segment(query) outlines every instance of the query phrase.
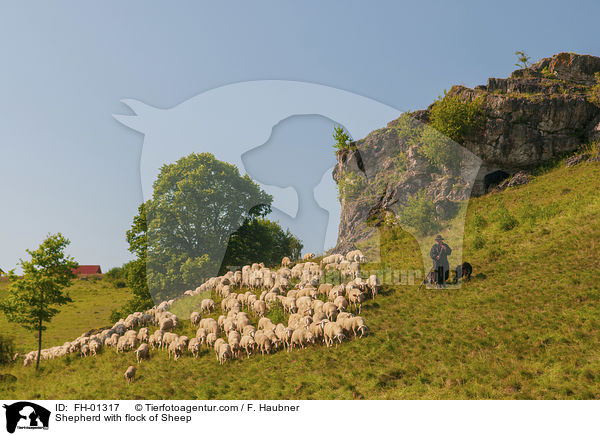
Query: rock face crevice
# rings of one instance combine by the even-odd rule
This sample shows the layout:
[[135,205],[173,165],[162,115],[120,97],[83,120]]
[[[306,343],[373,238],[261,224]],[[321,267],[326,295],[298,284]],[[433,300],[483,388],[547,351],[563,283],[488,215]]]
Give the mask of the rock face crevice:
[[[481,100],[486,119],[484,128],[467,134],[461,146],[481,159],[481,165],[473,183],[469,183],[463,175],[433,168],[421,154],[413,138],[402,129],[406,123],[405,119],[392,120],[386,127],[372,132],[363,139],[353,142],[348,150],[339,150],[333,176],[338,186],[353,188],[359,186],[352,194],[341,197],[341,216],[336,253],[355,248],[355,243],[371,236],[385,211],[397,212],[410,197],[423,190],[433,200],[441,216],[452,210],[451,203],[488,192],[493,186],[485,184],[486,175],[504,173],[511,177],[520,172],[530,170],[544,162],[573,151],[584,143],[600,139],[600,107],[591,97],[600,72],[600,58],[572,53],[562,53],[544,59],[528,68],[514,71],[509,78],[489,78],[486,85],[479,85],[472,89],[462,86],[455,86],[448,92],[464,101]],[[430,108],[410,113],[417,129],[429,123]],[[358,184],[352,182],[353,178],[359,178]],[[366,195],[361,189],[373,191]]]

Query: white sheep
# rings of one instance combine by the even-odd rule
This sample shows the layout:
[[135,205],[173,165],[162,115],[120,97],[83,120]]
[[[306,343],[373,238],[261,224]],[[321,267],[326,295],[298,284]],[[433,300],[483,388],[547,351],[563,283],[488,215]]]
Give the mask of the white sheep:
[[366,298],[365,294],[358,289],[349,289],[348,295],[350,304],[354,305],[355,310],[358,309],[358,313],[360,314],[361,313],[362,301],[363,303],[366,299]]
[[[336,339],[341,343],[345,336],[341,326],[334,322],[327,322],[323,328],[325,342],[328,348],[333,344]],[[336,346],[337,348],[337,343]]]
[[304,328],[300,328],[293,331],[291,338],[291,349],[292,351],[295,345],[304,348],[310,343],[314,343],[314,337],[312,333],[308,329]]
[[260,350],[262,355],[266,354],[265,353],[269,354],[271,350],[272,345],[270,339],[265,335],[263,331],[259,330],[258,330],[255,335],[254,339],[257,345]]
[[247,355],[248,359],[254,350],[256,346],[256,342],[255,342],[253,337],[248,335],[243,335],[241,338],[240,343],[240,347],[246,351]]
[[199,312],[192,312],[190,316],[190,321],[192,326],[194,327],[198,325],[201,319],[201,316]]
[[229,344],[224,343],[220,345],[218,352],[218,360],[220,365],[223,365],[227,360],[232,358],[232,350]]
[[377,276],[373,274],[369,276],[366,283],[367,287],[371,293],[373,300],[376,296],[381,288],[381,284]]
[[352,322],[352,330],[355,336],[356,335],[360,332],[360,336],[361,338],[366,334],[368,329],[366,324],[363,318],[359,316],[355,316],[357,317],[350,318]]
[[143,359],[149,360],[148,359],[150,358],[149,347],[147,343],[142,343],[138,348],[136,351],[136,356],[138,364],[140,364]]
[[194,358],[198,357],[199,354],[201,349],[201,341],[196,337],[193,338],[189,340],[188,349],[190,351]]
[[135,380],[136,368],[133,366],[129,366],[124,374],[125,379],[126,379],[128,384]]
[[137,340],[140,342],[148,342],[149,338],[149,331],[147,327],[142,327],[144,328],[140,328],[139,332],[137,334]]
[[201,302],[201,311],[202,313],[207,312],[205,313],[210,313],[214,310],[215,306],[215,302],[211,299],[203,299]]

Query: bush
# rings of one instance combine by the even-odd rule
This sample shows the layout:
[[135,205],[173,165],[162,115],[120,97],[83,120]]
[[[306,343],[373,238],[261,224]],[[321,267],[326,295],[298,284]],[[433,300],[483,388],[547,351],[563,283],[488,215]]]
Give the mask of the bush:
[[113,309],[111,312],[109,319],[112,324],[113,322],[113,324],[117,322],[122,318],[121,313],[121,311],[117,309]]
[[335,141],[334,147],[338,150],[343,150],[350,149],[349,142],[351,138],[348,132],[347,133],[343,126],[337,125],[339,126],[334,127],[333,138]]
[[15,352],[14,347],[14,343],[13,339],[5,336],[0,335],[0,365],[4,365],[11,362]]
[[444,97],[440,97],[433,105],[430,111],[430,126],[447,137],[458,143],[463,143],[465,139],[466,135],[476,130],[483,128],[485,124],[485,113],[483,107],[483,98],[477,98],[471,101],[464,101],[458,96],[445,93]]
[[126,275],[125,270],[123,267],[112,267],[104,276],[105,278],[112,283],[116,283],[116,281],[120,280],[124,280],[126,279]]
[[595,74],[596,84],[591,87],[588,94],[588,100],[593,103],[597,105],[600,105],[600,72],[596,72]]
[[364,179],[360,176],[354,172],[343,173],[338,182],[338,200],[347,199],[355,199],[361,193],[364,188]]
[[394,121],[393,127],[397,132],[400,142],[408,146],[415,144],[419,142],[423,131],[423,125],[420,121],[415,120],[410,112],[406,112],[400,116],[397,120]]
[[414,229],[423,236],[437,231],[440,227],[437,217],[435,205],[431,199],[426,194],[423,189],[416,194],[408,199],[407,203],[400,211],[398,215],[398,221],[404,225]]
[[427,159],[432,166],[440,170],[448,169],[449,170],[454,170],[458,168],[460,164],[459,159],[458,146],[445,135],[442,133],[432,128],[426,128],[423,133],[422,139],[422,143],[420,151],[423,156]]

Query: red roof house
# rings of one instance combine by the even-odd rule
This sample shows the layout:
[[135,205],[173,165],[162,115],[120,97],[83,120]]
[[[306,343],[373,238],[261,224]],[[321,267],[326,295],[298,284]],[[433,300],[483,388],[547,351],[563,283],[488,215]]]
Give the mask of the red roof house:
[[95,275],[102,274],[101,267],[98,265],[80,265],[76,268],[72,269],[72,272],[76,275],[80,276]]

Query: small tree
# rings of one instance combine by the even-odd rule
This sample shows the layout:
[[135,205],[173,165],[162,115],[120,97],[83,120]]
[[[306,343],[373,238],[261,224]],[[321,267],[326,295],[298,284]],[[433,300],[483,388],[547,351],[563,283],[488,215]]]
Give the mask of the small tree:
[[344,128],[343,126],[339,125],[334,127],[333,138],[335,141],[334,147],[339,150],[348,149],[348,142],[352,140],[348,132]]
[[78,266],[71,256],[65,256],[64,250],[71,242],[59,233],[54,235],[49,235],[36,250],[26,250],[31,257],[30,262],[20,259],[19,263],[24,275],[22,279],[15,280],[15,276],[11,274],[11,282],[6,300],[0,306],[10,322],[16,322],[28,330],[37,332],[38,338],[38,350],[36,364],[38,370],[42,345],[42,333],[47,327],[43,324],[49,322],[59,311],[56,307],[72,301],[68,294],[63,294],[62,290],[69,286],[74,275],[72,269]]
[[529,63],[530,57],[526,55],[523,51],[516,51],[515,54],[516,55],[518,59],[518,63],[514,64],[517,66],[521,68],[527,68],[529,67]]

